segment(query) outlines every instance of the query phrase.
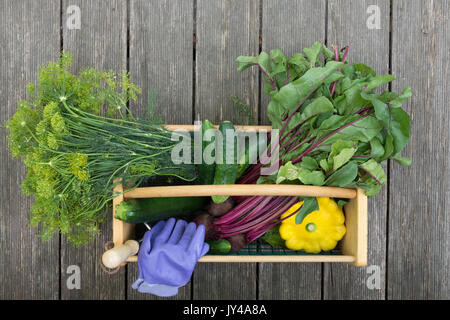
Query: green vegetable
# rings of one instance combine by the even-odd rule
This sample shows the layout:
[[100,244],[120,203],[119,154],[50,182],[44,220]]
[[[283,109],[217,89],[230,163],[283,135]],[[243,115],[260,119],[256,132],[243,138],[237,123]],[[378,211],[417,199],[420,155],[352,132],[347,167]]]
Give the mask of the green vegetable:
[[[214,184],[218,185],[233,184],[236,182],[238,168],[237,157],[237,138],[235,135],[234,125],[228,121],[223,121],[219,127],[219,130],[222,135],[221,143],[216,139],[216,168],[214,178]],[[212,200],[216,203],[222,203],[230,196],[212,196]]]
[[[215,163],[208,164],[204,161],[206,160],[202,158],[202,159],[202,163],[198,165],[199,183],[206,185],[213,184],[214,180],[215,168]],[[207,151],[208,146],[215,143],[215,136],[211,136],[210,139],[205,141],[205,133],[209,130],[214,130],[215,133],[215,127],[208,120],[204,120],[201,127],[202,137],[202,156],[203,157],[206,148]],[[214,156],[213,152],[210,156]]]
[[213,240],[205,241],[209,244],[210,248],[209,252],[207,253],[220,254],[224,254],[229,253],[231,249],[231,245],[229,241],[225,239],[222,239],[218,240]]
[[276,226],[272,228],[268,231],[262,236],[262,239],[273,247],[286,248],[285,244],[285,240],[282,239],[279,233],[279,229],[280,225],[276,225]]
[[257,57],[237,57],[239,72],[251,66],[258,66],[265,77],[264,91],[270,98],[267,111],[273,127],[280,130],[279,150],[281,161],[281,165],[278,171],[262,179],[258,175],[263,165],[259,162],[239,180],[247,182],[268,182],[345,187],[357,187],[365,189],[368,196],[376,195],[387,180],[382,165],[389,157],[404,165],[409,165],[412,161],[400,154],[410,139],[410,117],[401,107],[402,103],[412,95],[410,87],[405,88],[401,94],[385,91],[378,93],[376,89],[394,80],[392,75],[377,75],[374,70],[363,64],[347,64],[346,59],[350,48],[346,47],[340,51],[335,47],[333,51],[316,42],[311,48],[304,49],[304,53],[296,53],[290,58],[285,57],[281,50],[272,50],[269,54],[262,52]]
[[[106,219],[107,212],[102,209],[117,195],[112,192],[118,178],[122,179],[124,186],[137,187],[146,178],[160,176],[173,176],[190,181],[196,179],[194,166],[172,164],[171,151],[177,142],[171,140],[172,133],[167,131],[160,126],[143,120],[136,120],[127,108],[128,101],[135,100],[140,90],[131,82],[126,72],[121,73],[117,78],[113,72],[101,72],[91,68],[84,69],[78,76],[68,72],[72,61],[70,53],[63,53],[59,61],[50,63],[39,70],[37,87],[28,85],[30,100],[21,100],[15,114],[7,124],[9,146],[12,156],[23,158],[27,171],[26,179],[21,183],[24,194],[35,197],[31,210],[31,226],[41,225],[43,239],[50,239],[55,231],[65,235],[69,242],[77,246],[85,244],[99,233],[98,224]],[[121,119],[99,116],[101,109],[110,115],[117,112]]]
[[319,205],[316,197],[304,197],[304,201],[298,213],[296,214],[295,219],[295,224],[301,224],[306,216],[310,213],[314,211],[319,210]]
[[164,197],[160,198],[152,198],[134,199],[122,202],[116,206],[116,211],[115,218],[116,218],[129,223],[133,223],[154,222],[160,220],[167,219],[171,217],[187,217],[199,210],[206,204],[208,197],[189,197],[179,198]]
[[257,140],[258,140],[256,144],[250,144],[250,140],[249,143],[244,145],[245,148],[243,153],[240,157],[238,163],[237,179],[238,178],[240,178],[251,165],[252,163],[256,163],[257,160],[255,156],[255,158],[250,158],[251,156],[254,157],[254,155],[259,155],[262,150],[266,147],[267,143],[266,139],[261,136],[257,135]]

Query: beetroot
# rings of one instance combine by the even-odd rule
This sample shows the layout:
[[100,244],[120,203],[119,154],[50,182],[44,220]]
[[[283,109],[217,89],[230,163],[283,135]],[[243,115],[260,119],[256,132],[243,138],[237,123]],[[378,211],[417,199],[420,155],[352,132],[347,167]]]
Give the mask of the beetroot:
[[212,223],[214,219],[212,216],[207,213],[201,213],[201,214],[197,216],[192,220],[194,221],[198,227],[202,223],[205,227],[205,240],[210,240],[215,239],[216,230],[213,228]]
[[219,217],[223,215],[232,209],[234,205],[234,201],[230,198],[228,198],[225,202],[221,203],[216,203],[212,202],[208,205],[207,210],[210,215],[214,217]]
[[243,234],[238,234],[236,235],[231,236],[225,239],[230,242],[231,246],[230,254],[231,253],[237,252],[239,251],[248,244]]

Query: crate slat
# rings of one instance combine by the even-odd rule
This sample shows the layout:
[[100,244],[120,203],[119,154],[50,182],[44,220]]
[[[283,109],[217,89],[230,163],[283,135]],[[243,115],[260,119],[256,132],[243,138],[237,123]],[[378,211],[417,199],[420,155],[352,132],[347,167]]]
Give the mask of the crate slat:
[[[245,262],[306,262],[310,263],[327,262],[335,262],[348,263],[355,264],[355,257],[350,255],[284,255],[286,256],[280,255],[223,255],[207,255],[199,259],[199,262],[238,262],[236,263]],[[127,262],[137,262],[137,256],[133,256],[129,258],[128,257]]]
[[123,192],[123,188],[122,184],[118,184],[114,189],[114,193],[120,194],[113,199],[113,242],[115,247],[122,244],[127,240],[134,238],[134,232],[135,228],[134,224],[131,224],[115,218],[115,213],[117,205],[124,201]]
[[347,255],[350,255],[355,257],[354,265],[359,266],[365,266],[367,263],[367,231],[368,220],[367,217],[367,197],[362,189],[357,189],[357,197],[345,205],[344,210],[346,219],[345,224],[347,230],[346,235],[343,239],[343,243],[342,252]]

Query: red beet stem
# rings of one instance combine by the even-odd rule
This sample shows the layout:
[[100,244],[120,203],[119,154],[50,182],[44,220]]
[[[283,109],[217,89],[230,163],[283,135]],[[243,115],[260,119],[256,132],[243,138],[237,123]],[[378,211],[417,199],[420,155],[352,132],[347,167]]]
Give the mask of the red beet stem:
[[278,220],[270,224],[264,225],[261,227],[252,229],[246,236],[247,240],[248,238],[248,243],[249,243],[257,239],[263,235],[268,231],[284,220],[298,213],[300,209],[300,207],[298,210],[285,217]]
[[257,229],[262,227],[269,223],[280,216],[285,212],[297,201],[297,197],[288,197],[281,207],[277,207],[277,208],[265,213],[257,219],[251,223],[249,223],[244,226],[242,226],[233,230],[228,230],[226,234],[222,233],[222,235],[226,237],[236,234],[244,233],[252,230],[253,229]]
[[[280,201],[277,199],[273,200],[272,197],[268,197],[268,199],[263,200],[256,208],[252,210],[241,219],[232,223],[226,225],[222,225],[221,227],[221,231],[229,229],[233,229],[240,226],[244,225],[253,219],[257,217],[262,213],[273,208]],[[270,201],[265,201],[268,200]]]
[[243,226],[244,227],[254,224],[254,221],[260,217],[267,214],[268,212],[272,213],[275,210],[279,209],[280,205],[282,205],[284,200],[282,196],[280,199],[275,200],[269,205],[271,206],[267,206],[255,213],[256,210],[254,210],[244,217],[244,219],[240,220],[236,223],[227,225],[222,227],[221,230],[222,233],[227,232],[238,230],[241,230]]
[[[275,207],[279,205],[283,200],[283,197],[277,197],[271,201],[266,207],[264,207],[262,212],[271,210]],[[245,217],[242,220],[238,221],[239,222],[233,225],[236,226],[236,227],[244,224],[250,220],[256,217],[259,212],[255,212],[255,210],[254,210],[251,212]]]
[[232,210],[216,220],[214,223],[214,225],[229,223],[241,217],[243,212],[244,213],[253,208],[259,203],[261,202],[264,197],[265,196],[258,196],[254,197],[250,197],[248,202],[246,201],[243,202]]

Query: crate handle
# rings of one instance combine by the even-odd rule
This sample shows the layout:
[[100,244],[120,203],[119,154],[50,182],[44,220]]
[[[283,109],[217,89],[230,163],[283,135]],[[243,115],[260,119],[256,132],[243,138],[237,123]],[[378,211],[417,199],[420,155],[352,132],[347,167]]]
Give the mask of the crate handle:
[[236,184],[232,185],[189,185],[169,186],[149,187],[137,188],[126,192],[122,195],[125,199],[140,198],[169,197],[184,197],[207,196],[217,195],[246,196],[260,195],[267,196],[303,196],[326,197],[331,197],[352,199],[356,197],[357,193],[355,189],[333,187],[294,185],[247,184]]

